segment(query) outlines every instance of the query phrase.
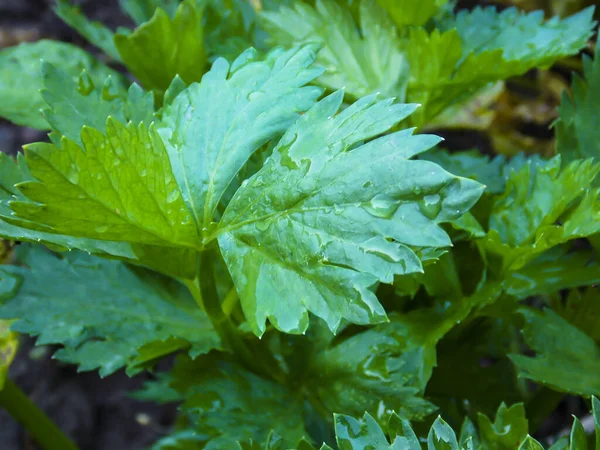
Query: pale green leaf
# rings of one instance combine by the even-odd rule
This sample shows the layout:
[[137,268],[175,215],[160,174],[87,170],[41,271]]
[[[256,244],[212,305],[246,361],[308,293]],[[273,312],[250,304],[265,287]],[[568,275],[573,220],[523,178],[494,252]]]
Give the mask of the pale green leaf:
[[86,52],[76,46],[66,43],[47,40],[41,40],[34,43],[24,43],[14,47],[10,47],[0,50],[0,97],[2,101],[0,105],[0,116],[20,125],[41,129],[50,129],[39,110],[46,105],[39,92],[43,85],[43,80],[41,67],[43,60],[61,68],[75,83],[83,69],[87,70],[92,80],[100,86],[110,74],[116,84],[121,84],[121,75],[99,62]]
[[27,181],[18,185],[19,190],[28,198],[12,201],[10,205],[16,216],[3,216],[9,223],[36,230],[80,237],[173,247],[177,246],[195,248],[199,245],[193,220],[185,205],[174,177],[162,142],[152,126],[149,130],[143,124],[137,127],[132,123],[126,126],[109,117],[105,135],[94,129],[85,127],[82,131],[83,148],[66,138],[61,139],[60,147],[45,143],[30,144],[26,149],[26,158],[29,169],[37,181]]
[[280,49],[273,50],[264,60],[258,60],[255,52],[250,49],[230,65],[223,59],[218,59],[200,83],[195,83],[183,90],[163,112],[163,119],[158,128],[168,151],[175,177],[182,189],[183,196],[199,228],[208,228],[213,220],[218,205],[225,191],[251,155],[268,141],[281,135],[296,119],[300,113],[311,107],[321,92],[318,88],[304,85],[314,79],[321,72],[319,68],[310,67],[315,58],[313,46],[305,46],[284,52]]
[[317,0],[315,7],[302,2],[295,2],[292,7],[281,6],[278,11],[267,11],[262,14],[263,24],[276,44],[291,46],[308,42],[317,42],[323,46],[316,61],[325,68],[325,72],[316,82],[331,90],[344,89],[352,98],[359,98],[365,95],[380,92],[385,96],[396,96],[403,101],[406,82],[406,61],[400,50],[396,28],[383,9],[372,0],[363,0],[360,4],[360,31],[349,12],[332,0]]
[[[79,249],[91,253],[102,255],[108,255],[128,259],[136,259],[135,253],[129,244],[81,238],[39,231],[12,225],[0,219],[0,236],[6,239],[21,241],[38,242],[66,249]],[[18,162],[13,160],[10,156],[0,152],[0,215],[6,217],[11,216],[10,202],[17,200],[27,200],[15,186],[20,183],[34,180],[29,173],[22,155],[19,155]]]
[[451,245],[449,238],[439,224],[455,220],[467,211],[480,197],[483,187],[474,181],[456,177],[430,162],[408,160],[412,156],[428,149],[440,141],[436,136],[412,136],[412,130],[401,131],[364,143],[383,133],[414,111],[415,105],[393,105],[390,100],[377,101],[375,96],[366,97],[336,115],[344,95],[340,92],[327,97],[300,118],[285,134],[262,169],[242,185],[229,205],[217,230],[220,247],[236,285],[246,317],[254,332],[260,335],[264,332],[266,318],[279,329],[288,332],[301,333],[308,327],[308,311],[324,319],[333,331],[343,318],[358,325],[386,321],[385,313],[371,289],[379,281],[391,283],[395,274],[422,272],[422,261],[438,255],[435,250]]
[[168,87],[174,77],[178,75],[187,83],[199,81],[203,75],[206,62],[202,21],[202,12],[193,0],[185,0],[178,8],[173,19],[161,8],[157,8],[149,22],[143,23],[130,34],[116,33],[114,41],[122,60],[130,71],[137,77],[146,89],[154,89],[163,93]]
[[82,72],[76,83],[62,70],[46,62],[42,67],[44,80],[44,87],[40,93],[49,107],[43,110],[44,116],[53,129],[81,146],[81,130],[85,125],[105,133],[106,129],[106,121],[109,116],[123,123],[132,120],[136,125],[143,121],[147,126],[153,121],[154,101],[152,92],[146,93],[135,83],[130,86],[128,90],[109,77],[100,85],[96,85],[87,72]]
[[55,354],[56,358],[79,365],[79,370],[91,370],[99,368],[101,376],[107,375],[133,362],[137,355],[137,349],[147,344],[173,336],[188,341],[195,354],[204,353],[221,345],[208,319],[195,304],[188,292],[179,283],[139,269],[135,270],[120,262],[101,259],[76,252],[69,252],[58,258],[40,247],[35,247],[21,253],[21,259],[26,267],[2,266],[2,277],[22,278],[23,282],[12,298],[0,307],[0,318],[16,319],[10,329],[38,337],[37,344],[61,344],[65,346]]

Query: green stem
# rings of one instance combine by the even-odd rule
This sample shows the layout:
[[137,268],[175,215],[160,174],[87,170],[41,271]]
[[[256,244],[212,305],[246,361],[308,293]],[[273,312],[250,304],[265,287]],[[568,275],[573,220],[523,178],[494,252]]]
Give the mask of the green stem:
[[16,420],[22,425],[39,445],[46,450],[78,450],[78,448],[56,425],[36,404],[32,402],[22,390],[13,382],[9,379],[7,379],[3,388],[0,392],[0,407],[2,407]]
[[216,331],[220,337],[224,348],[235,353],[247,367],[258,373],[264,373],[266,368],[261,366],[256,357],[250,349],[237,328],[223,309],[216,289],[212,257],[216,256],[211,250],[206,250],[200,254],[200,261],[197,275],[195,280],[190,281],[186,281],[186,285],[192,294],[197,304],[204,310]]
[[535,393],[526,405],[526,415],[528,418],[530,434],[533,434],[544,422],[548,417],[558,406],[565,394],[553,390],[546,387],[542,386]]

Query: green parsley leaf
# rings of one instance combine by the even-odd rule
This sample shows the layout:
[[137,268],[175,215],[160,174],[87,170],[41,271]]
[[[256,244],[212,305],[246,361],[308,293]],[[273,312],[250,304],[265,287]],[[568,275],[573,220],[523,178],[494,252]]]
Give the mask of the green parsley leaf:
[[508,407],[503,402],[499,407],[493,424],[487,416],[479,413],[477,419],[480,439],[483,444],[483,448],[494,450],[508,449],[525,440],[528,434],[528,422],[526,418],[524,405],[521,403]]
[[569,245],[555,247],[539,256],[522,268],[510,274],[507,279],[504,286],[507,294],[511,295],[518,299],[522,299],[536,295],[548,295],[563,289],[568,289],[600,283],[600,262],[594,260],[593,254],[589,251],[572,252]]
[[554,18],[544,23],[542,11],[525,14],[513,7],[498,13],[494,7],[478,8],[471,11],[460,11],[455,18],[444,21],[439,28],[429,34],[423,29],[412,30],[405,46],[410,67],[410,75],[407,98],[410,102],[421,102],[424,106],[414,120],[420,127],[439,114],[447,107],[462,101],[490,83],[523,74],[535,67],[548,66],[557,60],[576,53],[584,46],[593,33],[593,7],[563,20]]
[[600,381],[596,375],[600,370],[600,349],[590,337],[554,312],[550,309],[545,309],[542,313],[531,309],[520,310],[526,321],[524,331],[525,341],[536,354],[535,358],[516,354],[509,355],[519,372],[519,376],[544,384],[561,391],[585,396],[596,395],[600,392]]
[[[366,411],[377,416],[381,420],[387,419],[393,410],[406,419],[422,419],[435,411],[436,407],[423,398],[423,392],[435,363],[435,344],[439,338],[436,334],[440,332],[440,324],[424,320],[422,316],[412,314],[407,317],[393,317],[392,323],[380,325],[370,330],[359,333],[325,348],[306,361],[306,373],[302,382],[323,407],[332,412],[343,411],[353,415],[360,414]],[[429,325],[433,325],[432,329],[425,329]]]
[[202,21],[202,12],[193,0],[185,0],[179,6],[173,19],[161,8],[156,9],[150,21],[143,23],[130,34],[120,32],[115,35],[114,42],[123,61],[127,67],[140,81],[145,88],[163,92],[167,89],[175,75],[179,75],[186,83],[199,81],[203,75],[206,62]]
[[423,26],[429,19],[435,15],[438,10],[448,2],[448,0],[425,0],[417,2],[413,0],[376,0],[382,7],[386,9],[395,22],[399,27],[412,26]]
[[131,121],[137,124],[143,121],[147,126],[153,121],[154,105],[154,100],[152,92],[145,93],[135,82],[128,89],[117,83],[110,76],[99,85],[94,84],[87,71],[81,73],[76,84],[65,72],[47,62],[42,66],[44,85],[41,94],[49,107],[43,110],[44,116],[53,129],[81,146],[81,130],[85,125],[105,133],[107,116],[124,123]]
[[318,42],[323,46],[316,61],[325,68],[325,72],[316,82],[331,90],[343,88],[349,96],[356,99],[379,91],[385,96],[397,96],[402,102],[406,81],[406,60],[400,51],[396,28],[383,9],[373,0],[365,0],[360,2],[360,31],[357,27],[351,14],[335,2],[330,0],[317,0],[315,8],[301,2],[295,2],[292,7],[283,6],[277,11],[265,11],[262,15],[264,27],[270,34],[274,42],[280,45],[291,46],[308,42]]
[[504,269],[517,270],[543,251],[570,240],[591,235],[600,231],[598,219],[600,212],[597,200],[600,190],[591,187],[595,178],[600,171],[600,165],[588,160],[576,160],[560,170],[560,155],[532,169],[531,163],[510,175],[505,193],[494,201],[489,221],[489,232],[484,244],[486,250],[502,257]]
[[593,61],[588,57],[584,55],[583,64],[584,79],[574,73],[570,96],[567,92],[563,93],[561,104],[559,108],[559,119],[555,122],[556,136],[557,141],[556,146],[558,152],[562,155],[564,160],[569,162],[579,158],[600,158],[600,131],[595,120],[597,112],[600,107],[600,46],[597,44],[595,56]]
[[2,277],[21,277],[24,281],[13,297],[0,307],[0,318],[17,319],[10,328],[17,332],[38,336],[38,344],[62,344],[64,348],[56,352],[55,357],[67,362],[78,364],[80,370],[100,369],[100,375],[105,376],[133,362],[137,354],[137,349],[149,343],[174,336],[189,341],[194,354],[204,353],[219,346],[219,339],[208,320],[196,305],[187,291],[178,283],[141,270],[135,270],[120,262],[96,258],[77,252],[68,252],[59,259],[38,246],[21,252],[21,260],[28,267],[4,266],[0,269]]
[[83,69],[87,70],[91,79],[100,85],[109,75],[117,85],[121,83],[121,75],[99,62],[86,52],[71,44],[47,40],[41,40],[34,43],[23,43],[18,46],[6,48],[0,51],[0,97],[2,101],[0,105],[0,116],[5,118],[17,124],[44,130],[50,128],[39,111],[45,104],[39,92],[43,86],[42,67],[42,59],[47,62],[60,67],[66,75],[75,82]]
[[[60,248],[67,249],[79,249],[91,253],[129,259],[136,259],[135,254],[129,244],[81,238],[29,229],[10,224],[0,219],[0,235],[4,238],[19,241],[38,242]],[[11,217],[10,201],[26,201],[26,197],[14,186],[21,183],[34,180],[28,170],[22,155],[15,161],[5,153],[0,153],[0,217]]]
[[457,219],[477,201],[484,188],[474,181],[455,177],[428,161],[410,161],[410,157],[434,146],[440,139],[429,135],[413,136],[411,130],[405,130],[365,143],[369,139],[380,135],[415,110],[415,105],[392,105],[390,100],[377,101],[375,96],[366,97],[336,115],[344,94],[337,92],[324,99],[298,120],[285,134],[262,169],[242,185],[229,205],[216,231],[221,249],[240,295],[241,303],[250,325],[258,336],[265,331],[265,319],[284,332],[302,333],[308,326],[308,311],[324,319],[333,331],[343,318],[358,325],[386,321],[385,313],[371,289],[379,281],[391,284],[394,274],[422,272],[421,259],[429,259],[428,251],[449,246],[451,241],[438,224]]
[[115,60],[119,61],[120,57],[114,43],[114,33],[100,22],[93,21],[89,21],[81,11],[79,7],[71,5],[69,0],[58,0],[57,4],[54,9],[55,13],[67,24],[74,29],[92,44],[104,51],[108,55]]
[[153,127],[136,126],[132,123],[126,126],[109,117],[105,135],[94,129],[83,127],[82,136],[83,148],[66,138],[61,139],[59,146],[45,143],[30,144],[26,148],[26,160],[30,171],[37,181],[27,181],[17,186],[27,199],[12,201],[10,205],[16,216],[4,216],[4,221],[27,228],[48,232],[98,239],[166,246],[180,246],[194,248],[199,246],[195,226],[175,180],[162,142]]
[[340,450],[366,449],[369,448],[380,450],[400,450],[404,448],[400,439],[396,438],[392,444],[389,443],[383,431],[373,417],[366,412],[362,419],[358,420],[346,415],[336,414],[334,419],[335,421],[336,441]]
[[286,51],[277,49],[269,53],[264,61],[257,60],[257,53],[250,49],[240,56],[231,66],[223,59],[217,60],[201,82],[193,84],[183,90],[163,112],[163,121],[157,126],[169,155],[176,179],[182,189],[184,199],[193,215],[199,229],[208,230],[224,192],[252,154],[268,141],[279,136],[295,121],[299,114],[312,106],[321,92],[317,87],[305,86],[321,72],[319,68],[310,67],[314,60],[314,46],[305,46]]
[[[288,449],[298,443],[302,437],[307,435],[304,426],[303,412],[304,406],[301,399],[285,387],[272,381],[259,377],[236,364],[220,358],[218,354],[212,353],[192,360],[185,357],[180,357],[171,373],[172,380],[170,386],[180,393],[186,399],[182,407],[195,429],[200,434],[209,436],[205,449],[235,448],[236,441],[251,439],[257,442],[265,442],[271,430],[275,430],[283,439]],[[257,406],[261,411],[257,415]]]

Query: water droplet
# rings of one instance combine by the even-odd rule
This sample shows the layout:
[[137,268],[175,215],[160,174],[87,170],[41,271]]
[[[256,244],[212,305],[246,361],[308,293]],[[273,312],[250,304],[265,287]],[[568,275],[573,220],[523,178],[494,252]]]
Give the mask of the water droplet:
[[419,196],[420,194],[421,196],[422,190],[419,186],[415,187],[413,191],[415,195]]
[[246,180],[245,180],[241,183],[241,187],[243,188],[247,186],[248,182],[247,178]]
[[334,214],[338,216],[344,213],[344,208],[336,204],[335,206],[334,204]]
[[144,169],[140,172],[140,176],[142,177],[146,177],[147,176],[147,172],[146,169]]
[[269,228],[271,224],[270,221],[266,220],[267,221],[260,221],[256,222],[256,229],[261,232],[267,231]]
[[174,189],[168,196],[167,199],[167,203],[172,203],[178,200],[180,196],[180,193],[178,189]]
[[98,233],[104,233],[108,231],[109,229],[110,228],[106,225],[96,226],[95,231]]
[[366,210],[373,216],[386,219],[390,219],[397,210],[400,204],[400,202],[386,194],[378,194],[370,201],[369,205],[366,206]]
[[119,215],[121,214],[121,212],[119,208],[116,208],[115,211],[116,214]]
[[77,184],[79,180],[79,172],[76,165],[72,163],[69,169],[66,174],[67,179],[73,184]]
[[263,92],[261,91],[254,91],[249,94],[247,98],[248,98],[249,101],[252,101],[263,95]]
[[431,220],[435,219],[441,211],[442,205],[441,197],[437,194],[423,196],[425,197],[418,202],[419,209],[424,216]]

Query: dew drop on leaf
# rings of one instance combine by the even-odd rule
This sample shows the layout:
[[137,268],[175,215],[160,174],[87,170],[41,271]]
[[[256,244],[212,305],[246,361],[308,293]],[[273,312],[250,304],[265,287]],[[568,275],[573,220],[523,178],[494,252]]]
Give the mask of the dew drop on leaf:
[[441,210],[442,206],[441,198],[437,193],[432,195],[426,195],[423,199],[419,201],[419,209],[424,216],[431,220],[433,220],[437,217]]
[[400,204],[400,202],[386,194],[379,194],[374,197],[366,207],[366,210],[373,216],[386,219],[390,219],[397,210]]
[[167,199],[167,203],[172,203],[176,201],[177,201],[180,196],[180,193],[178,189],[174,189],[168,196]]

